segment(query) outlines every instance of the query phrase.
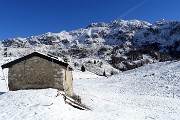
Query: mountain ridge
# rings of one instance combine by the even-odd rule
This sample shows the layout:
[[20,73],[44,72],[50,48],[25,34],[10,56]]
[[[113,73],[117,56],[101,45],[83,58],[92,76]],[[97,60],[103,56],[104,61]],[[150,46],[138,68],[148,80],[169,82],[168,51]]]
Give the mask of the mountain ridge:
[[[165,61],[180,58],[180,21],[168,21],[164,20],[158,21],[153,24],[140,20],[115,20],[107,23],[103,22],[89,24],[86,28],[82,28],[75,30],[67,32],[68,31],[62,31],[58,33],[53,33],[49,32],[41,35],[24,38],[16,37],[18,38],[12,38],[1,41],[1,45],[3,49],[1,49],[2,53],[6,56],[18,56],[19,53],[23,55],[33,50],[49,53],[59,56],[63,55],[71,59],[94,58],[98,58],[106,61],[114,67],[120,70],[126,70],[135,68],[144,65],[142,64],[150,63],[158,61]],[[14,53],[12,49],[20,49],[24,52]]]

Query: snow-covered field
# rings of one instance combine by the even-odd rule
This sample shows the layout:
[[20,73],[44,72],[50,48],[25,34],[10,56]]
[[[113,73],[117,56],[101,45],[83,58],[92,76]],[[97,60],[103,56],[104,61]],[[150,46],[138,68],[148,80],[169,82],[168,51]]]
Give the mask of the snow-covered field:
[[[0,80],[0,120],[44,120],[110,120],[179,120],[180,118],[180,62],[165,62],[148,65],[132,70],[120,73],[111,77],[96,76],[98,75],[88,72],[73,71],[74,81],[74,92],[82,97],[82,102],[91,108],[91,111],[84,111],[73,108],[69,105],[65,104],[62,96],[57,96],[57,90],[53,89],[35,90],[28,90],[12,91],[3,93],[6,89],[4,80]],[[3,78],[1,73],[1,78]]]

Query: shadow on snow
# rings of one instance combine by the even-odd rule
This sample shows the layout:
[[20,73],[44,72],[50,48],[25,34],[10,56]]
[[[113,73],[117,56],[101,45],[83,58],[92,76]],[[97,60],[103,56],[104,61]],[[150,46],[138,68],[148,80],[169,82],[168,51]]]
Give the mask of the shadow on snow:
[[7,92],[0,92],[0,96],[1,95]]

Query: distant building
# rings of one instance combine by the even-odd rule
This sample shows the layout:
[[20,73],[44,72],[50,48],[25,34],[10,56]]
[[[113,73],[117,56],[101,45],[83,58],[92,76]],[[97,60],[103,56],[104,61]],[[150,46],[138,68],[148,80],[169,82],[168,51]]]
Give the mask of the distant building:
[[9,68],[8,75],[8,80],[9,90],[13,90],[32,89],[36,89],[51,88],[55,88],[59,90],[64,91],[67,95],[72,96],[73,94],[72,75],[72,70],[67,63],[60,61],[56,58],[51,56],[45,55],[41,53],[35,52],[10,62],[5,64],[1,66],[3,68],[1,69],[8,68]]

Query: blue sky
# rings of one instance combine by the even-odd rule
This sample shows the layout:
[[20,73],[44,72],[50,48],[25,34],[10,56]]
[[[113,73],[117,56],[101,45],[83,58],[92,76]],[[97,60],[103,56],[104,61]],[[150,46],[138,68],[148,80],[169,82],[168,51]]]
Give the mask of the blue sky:
[[86,27],[89,24],[93,22],[108,22],[117,19],[123,19],[127,20],[134,19],[144,20],[148,22],[153,23],[158,20],[164,19],[167,20],[180,20],[180,9],[179,4],[180,6],[180,0],[0,0],[0,41],[7,38],[20,37],[26,37],[35,35],[39,35],[48,32],[59,32],[63,30],[68,31]]

